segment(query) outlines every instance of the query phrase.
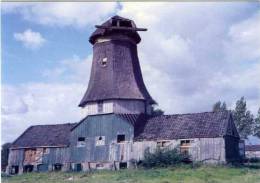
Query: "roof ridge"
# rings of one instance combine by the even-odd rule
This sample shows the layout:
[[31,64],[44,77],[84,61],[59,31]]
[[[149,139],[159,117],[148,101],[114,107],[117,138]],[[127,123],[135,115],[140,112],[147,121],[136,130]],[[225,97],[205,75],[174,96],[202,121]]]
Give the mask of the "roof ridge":
[[77,122],[73,122],[75,123],[62,123],[50,124],[46,124],[32,125],[28,127],[28,128],[40,126],[57,126],[66,125],[70,125],[77,124]]
[[208,111],[202,112],[188,113],[184,113],[170,114],[165,114],[157,116],[153,116],[155,117],[164,116],[173,116],[184,115],[199,114],[214,113],[225,113],[223,112],[227,113],[225,112],[230,112],[230,110],[224,110],[222,111]]

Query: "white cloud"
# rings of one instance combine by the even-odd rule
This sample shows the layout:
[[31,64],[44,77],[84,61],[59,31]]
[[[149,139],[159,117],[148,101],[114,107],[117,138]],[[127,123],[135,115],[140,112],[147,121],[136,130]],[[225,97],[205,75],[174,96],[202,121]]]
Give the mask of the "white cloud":
[[85,90],[87,86],[75,83],[63,84],[51,83],[53,84],[39,83],[29,83],[16,86],[4,85],[2,87],[2,143],[12,141],[16,138],[27,128],[32,125],[43,124],[71,123],[76,122],[82,118],[78,105]]
[[44,83],[29,83],[17,85],[2,85],[2,143],[13,141],[27,128],[32,125],[43,124],[72,123],[77,122],[83,117],[78,106],[82,96],[86,90],[90,72],[91,62],[92,55],[91,55],[84,59],[79,58],[76,54],[71,58],[59,61],[58,66],[52,69],[46,70],[42,73],[44,77],[47,77],[48,81]]
[[42,46],[46,41],[39,32],[34,32],[30,29],[25,30],[24,32],[20,33],[14,33],[14,39],[23,43],[24,46],[31,49],[36,49]]
[[[249,109],[255,113],[260,103],[260,90],[259,35],[259,5],[251,3],[134,3],[121,3],[122,8],[118,13],[123,16],[133,19],[139,27],[148,27],[148,32],[141,33],[142,41],[139,45],[139,57],[146,85],[152,95],[167,113],[180,113],[210,111],[213,103],[219,100],[226,101],[229,107],[234,107],[235,101],[242,96],[246,97]],[[5,135],[4,140],[11,140],[24,130],[28,126],[33,124],[60,123],[75,121],[80,118],[78,109],[76,106],[85,91],[91,65],[92,55],[82,59],[77,56],[60,61],[58,67],[43,71],[42,75],[48,78],[48,83],[36,83],[13,86],[3,87],[3,93],[9,95],[3,97],[7,100],[3,106],[3,132],[13,132]],[[27,20],[44,25],[63,26],[71,25],[78,27],[102,23],[106,17],[115,11],[116,3],[110,3],[108,8],[102,9],[104,3],[90,4],[75,4],[71,6],[61,3],[46,4],[46,9],[40,8],[40,4],[33,4],[14,7],[9,7],[8,12],[15,12],[20,14]],[[96,12],[92,14],[94,8]]]
[[242,96],[245,96],[248,102],[248,107],[255,113],[260,103],[260,84],[259,53],[260,55],[259,46],[259,5],[256,3],[205,3],[201,4],[197,3],[122,3],[122,8],[119,14],[126,17],[133,19],[139,27],[146,27],[149,31],[141,33],[142,41],[139,46],[139,55],[145,81],[148,88],[153,97],[157,100],[160,106],[168,113],[180,113],[210,111],[213,103],[219,100],[226,101],[230,108],[234,106],[234,102]]
[[4,13],[16,13],[21,15],[25,20],[33,22],[39,24],[51,26],[67,26],[84,27],[90,24],[92,25],[103,20],[103,19],[107,17],[114,12],[117,7],[117,2],[104,2],[100,3],[94,2],[56,2],[54,3],[4,3],[2,7]]

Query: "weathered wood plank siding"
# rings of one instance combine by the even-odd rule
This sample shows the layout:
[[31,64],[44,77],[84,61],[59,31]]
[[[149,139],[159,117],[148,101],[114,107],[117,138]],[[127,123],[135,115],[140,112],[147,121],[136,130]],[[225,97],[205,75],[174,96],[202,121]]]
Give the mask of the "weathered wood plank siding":
[[[119,144],[117,144],[117,134],[125,134],[125,141],[132,141],[134,132],[133,126],[127,122],[113,114],[108,114],[106,115],[90,116],[83,122],[78,126],[71,132],[70,144],[71,144],[70,148],[71,162],[77,163],[84,162],[102,161],[103,162],[112,160],[110,159],[115,159],[115,157],[120,157],[118,148]],[[100,136],[105,136],[105,144],[100,146],[96,146],[96,138]],[[85,137],[86,145],[83,147],[77,147],[77,142],[79,137]],[[116,153],[116,156],[110,155],[110,151]]]
[[[189,154],[191,155],[192,160],[196,161],[211,162],[215,163],[216,162],[225,162],[225,143],[223,138],[196,138],[194,139],[189,139],[193,141],[189,150]],[[150,152],[154,152],[154,151],[157,147],[157,142],[155,141],[143,141],[141,142],[134,142],[133,147],[132,159],[140,160],[144,158],[144,155],[145,149],[149,148]],[[169,145],[167,147],[170,149],[174,148],[179,146],[182,139],[177,139],[179,140],[167,140]]]
[[43,154],[42,161],[43,164],[54,164],[59,163],[61,164],[68,163],[70,159],[70,153],[69,148],[65,147],[60,147],[62,148],[49,148],[49,153]]
[[125,114],[123,113],[130,114],[136,114],[145,113],[145,105],[144,101],[138,100],[117,100],[115,101],[114,102],[114,112],[117,113],[121,113]]
[[25,162],[25,151],[30,149],[13,149],[10,151],[9,158],[9,165],[13,166],[17,165],[28,164],[34,165],[41,164],[50,164],[50,165],[58,163],[62,164],[67,163],[69,162],[70,158],[70,153],[69,148],[65,147],[59,147],[61,148],[55,147],[51,147],[47,149],[49,149],[49,153],[43,153],[43,148],[36,148],[36,152],[40,152],[42,153],[37,153],[35,157],[33,157],[29,160],[26,160]]
[[15,166],[22,165],[24,160],[24,150],[22,149],[14,149],[10,150],[8,161],[9,161],[8,164],[9,165],[13,165]]
[[103,101],[103,112],[98,112],[98,103],[96,102],[88,103],[85,107],[81,109],[82,116],[93,115],[98,114],[117,113],[121,113],[136,114],[145,113],[145,102],[140,100],[107,100]]

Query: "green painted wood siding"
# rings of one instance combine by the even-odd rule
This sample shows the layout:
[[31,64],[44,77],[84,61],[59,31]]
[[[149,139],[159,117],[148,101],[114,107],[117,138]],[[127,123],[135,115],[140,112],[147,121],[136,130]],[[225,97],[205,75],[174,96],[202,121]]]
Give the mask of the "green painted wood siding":
[[[105,162],[110,160],[109,156],[110,154],[111,145],[116,146],[120,146],[117,143],[117,134],[125,134],[125,141],[132,141],[134,134],[134,129],[132,125],[126,121],[119,117],[114,114],[105,114],[101,115],[89,116],[78,126],[71,132],[70,143],[71,162],[75,163],[86,162]],[[95,142],[95,138],[99,136],[105,136],[105,145],[100,146],[96,146]],[[77,147],[78,137],[85,137],[86,145],[83,147]],[[119,151],[114,153],[118,153],[119,157]]]

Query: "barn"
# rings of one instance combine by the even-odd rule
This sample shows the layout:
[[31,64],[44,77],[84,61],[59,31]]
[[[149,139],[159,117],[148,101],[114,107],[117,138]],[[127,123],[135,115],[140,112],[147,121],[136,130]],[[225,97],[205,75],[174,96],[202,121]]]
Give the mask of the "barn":
[[189,154],[192,160],[208,163],[226,163],[239,160],[239,144],[240,138],[236,128],[230,111],[208,112],[184,114],[162,115],[156,116],[152,115],[152,109],[157,103],[151,96],[145,86],[143,79],[137,51],[137,45],[141,40],[138,31],[146,31],[146,28],[137,28],[133,21],[119,16],[114,16],[101,25],[96,25],[96,29],[88,40],[93,46],[93,59],[89,83],[86,91],[79,105],[84,115],[83,119],[76,123],[31,126],[19,137],[13,143],[10,150],[7,172],[13,174],[35,171],[88,171],[94,169],[109,169],[114,170],[133,167],[133,163],[142,160],[146,150],[152,152],[157,148],[178,148],[180,152]]

